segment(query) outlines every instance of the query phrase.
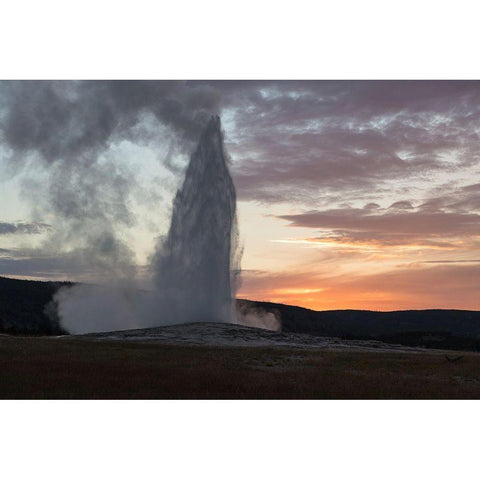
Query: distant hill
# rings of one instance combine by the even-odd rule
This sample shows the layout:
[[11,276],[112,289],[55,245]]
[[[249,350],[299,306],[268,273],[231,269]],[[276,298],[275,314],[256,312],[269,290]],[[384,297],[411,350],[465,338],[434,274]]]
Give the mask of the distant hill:
[[55,305],[51,303],[54,293],[62,286],[68,286],[73,284],[66,282],[47,282],[20,280],[0,277],[0,332],[12,334],[47,335],[55,335],[67,333],[60,327]]
[[247,300],[237,300],[238,307],[244,311],[260,309],[274,314],[281,319],[282,332],[307,333],[312,335],[338,337],[349,339],[373,339],[391,343],[397,343],[412,346],[422,346],[433,348],[480,350],[480,312],[463,310],[444,310],[438,309],[383,312],[356,310],[315,311],[300,307],[266,302],[254,302]]
[[[244,313],[261,311],[273,313],[280,321],[282,331],[292,333],[307,333],[311,335],[349,339],[370,339],[412,346],[421,346],[433,348],[480,350],[480,312],[461,310],[424,310],[380,312],[353,310],[315,311],[300,307],[266,302],[260,302],[238,299],[237,308]],[[66,333],[60,326],[55,305],[52,301],[53,294],[61,287],[74,285],[68,282],[45,282],[21,280],[0,277],[0,332],[14,334],[41,335],[54,335]]]

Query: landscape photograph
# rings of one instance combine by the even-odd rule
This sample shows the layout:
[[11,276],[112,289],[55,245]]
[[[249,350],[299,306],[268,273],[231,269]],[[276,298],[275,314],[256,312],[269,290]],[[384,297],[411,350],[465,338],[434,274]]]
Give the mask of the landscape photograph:
[[0,399],[480,399],[480,82],[468,80],[2,80],[0,90]]
[[252,480],[355,479],[384,480],[469,478],[476,473],[480,360],[480,72],[477,64],[478,9],[474,2],[359,2],[178,0],[174,1],[7,1],[2,3],[0,82],[0,337],[1,475],[9,480],[165,479]]

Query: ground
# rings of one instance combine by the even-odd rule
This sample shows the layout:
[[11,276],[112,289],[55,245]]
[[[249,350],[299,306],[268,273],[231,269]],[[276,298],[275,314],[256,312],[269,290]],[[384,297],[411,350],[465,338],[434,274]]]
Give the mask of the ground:
[[25,337],[0,335],[0,398],[21,399],[31,398],[62,399],[387,399],[480,398],[480,354],[460,352],[463,357],[454,362],[447,361],[446,355],[455,356],[453,352],[314,347],[306,348],[291,346],[223,346],[178,344],[174,345],[152,341],[121,341],[117,339],[104,339],[94,336],[72,337]]

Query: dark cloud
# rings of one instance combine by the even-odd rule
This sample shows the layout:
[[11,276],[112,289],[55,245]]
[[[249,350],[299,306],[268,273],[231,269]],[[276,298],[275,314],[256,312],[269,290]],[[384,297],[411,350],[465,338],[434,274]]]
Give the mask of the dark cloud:
[[22,222],[16,223],[0,222],[0,235],[13,234],[38,234],[43,233],[47,231],[51,231],[52,229],[51,225],[44,223],[36,222],[30,223],[26,223]]
[[[26,165],[23,193],[32,203],[34,213],[38,218],[52,212],[56,220],[55,229],[45,246],[46,251],[72,249],[91,253],[85,255],[97,269],[118,273],[130,269],[134,261],[134,255],[118,231],[123,227],[131,227],[136,222],[130,210],[132,192],[139,196],[147,195],[137,183],[137,172],[114,160],[101,157],[111,144],[127,139],[135,143],[152,142],[153,148],[158,147],[158,131],[162,126],[168,130],[172,147],[187,152],[195,142],[207,119],[219,110],[220,94],[215,88],[207,85],[192,86],[180,81],[2,81],[0,85],[0,137],[11,165]],[[46,180],[38,180],[39,168],[46,170]],[[156,123],[156,128],[142,128],[145,122]]]
[[364,232],[387,232],[395,234],[438,235],[446,237],[460,235],[478,235],[480,223],[480,215],[473,213],[428,212],[420,210],[413,212],[387,212],[380,214],[366,214],[363,209],[345,208],[320,211],[316,211],[295,215],[285,215],[277,217],[291,222],[291,226],[324,229],[337,229]]
[[376,203],[372,202],[371,202],[367,204],[363,207],[366,210],[375,210],[380,208],[380,205]]
[[235,169],[235,181],[241,197],[245,199],[276,200],[289,200],[314,196],[320,196],[326,192],[365,189],[375,185],[381,187],[384,179],[400,178],[408,172],[415,172],[419,175],[439,168],[439,164],[430,159],[422,158],[410,161],[402,159],[398,154],[396,148],[388,148],[383,144],[388,141],[381,133],[373,131],[359,133],[345,131],[341,132],[330,129],[321,133],[300,133],[258,137],[247,143],[249,149],[262,157],[246,161]]
[[160,122],[169,126],[174,134],[184,139],[195,141],[204,123],[212,113],[218,112],[220,97],[216,90],[209,86],[187,87],[184,82],[177,81],[5,81],[1,83],[3,106],[6,112],[1,121],[4,141],[13,149],[20,152],[32,150],[40,153],[46,161],[52,162],[58,159],[75,162],[87,154],[93,155],[106,146],[115,130],[124,131],[138,123],[141,112],[150,111]]
[[[463,243],[478,236],[480,231],[480,214],[472,212],[465,212],[459,209],[454,209],[461,203],[458,198],[446,196],[444,199],[436,198],[437,208],[433,209],[431,200],[415,209],[409,200],[396,202],[387,209],[364,209],[347,207],[334,209],[309,211],[304,213],[291,215],[282,215],[277,217],[290,222],[290,226],[311,228],[323,231],[319,236],[307,239],[312,242],[321,242],[384,245],[382,246],[411,245],[442,248],[455,248],[456,240],[460,238]],[[461,189],[458,197],[462,196]]]
[[[480,83],[475,81],[454,82],[430,81],[360,81],[272,82],[221,82],[215,86],[224,93],[224,105],[231,113],[232,130],[227,138],[229,148],[237,162],[234,168],[240,198],[272,202],[302,200],[334,191],[349,191],[385,188],[385,182],[401,179],[425,179],[434,172],[452,172],[460,165],[475,165],[479,159],[477,126],[480,120]],[[455,156],[455,166],[445,159]]]
[[410,210],[414,208],[411,202],[409,201],[399,201],[394,203],[388,208],[392,209],[403,210]]
[[[347,119],[351,122],[364,121],[380,117],[392,117],[400,114],[411,115],[419,114],[424,115],[443,113],[461,114],[466,110],[478,111],[475,104],[480,96],[480,81],[335,81],[238,81],[214,82],[216,88],[224,94],[223,105],[248,112],[259,111],[264,114],[256,121],[261,125],[277,125],[274,121],[289,112],[291,118],[299,122],[309,119],[319,119],[326,118],[333,120],[338,118]],[[468,116],[463,123],[474,120]],[[246,122],[245,116],[238,119]]]
[[425,200],[420,207],[424,210],[432,211],[432,212],[445,210],[452,211],[463,212],[480,211],[480,183],[479,183],[458,187],[458,188],[446,186],[442,188],[442,194]]
[[89,269],[85,265],[83,269],[79,267],[78,259],[69,256],[61,255],[33,257],[28,256],[24,257],[16,251],[10,251],[8,255],[0,257],[0,271],[2,275],[25,276],[41,278],[71,278],[77,275],[85,274],[89,273]]
[[[84,249],[78,248],[69,252],[56,251],[52,249],[42,248],[22,248],[0,249],[0,275],[30,276],[38,278],[58,278],[87,281],[102,281],[108,279],[111,272],[107,269],[103,271],[94,264],[91,258],[93,247],[87,244]],[[101,255],[99,252],[96,256],[95,261],[101,261]],[[97,245],[99,251],[106,247]],[[142,274],[146,273],[142,270]]]

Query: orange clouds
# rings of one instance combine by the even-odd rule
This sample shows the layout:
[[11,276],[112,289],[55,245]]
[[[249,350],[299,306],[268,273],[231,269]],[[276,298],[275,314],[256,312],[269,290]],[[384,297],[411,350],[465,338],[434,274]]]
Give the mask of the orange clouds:
[[249,298],[299,305],[315,309],[362,309],[383,310],[441,308],[480,309],[480,268],[478,260],[480,256],[480,214],[474,211],[468,212],[463,209],[467,196],[478,193],[478,187],[468,186],[457,190],[455,194],[428,200],[416,207],[409,201],[398,201],[385,208],[371,202],[363,208],[355,208],[345,205],[340,208],[307,211],[299,214],[277,215],[278,219],[290,221],[284,228],[289,237],[274,239],[274,243],[288,250],[286,258],[301,258],[297,265],[287,270],[280,262],[276,269],[282,273],[258,275],[254,278],[246,276],[241,294]]
[[426,240],[422,241],[418,239],[412,240],[397,238],[391,238],[387,239],[368,237],[361,238],[359,235],[355,235],[343,233],[338,233],[334,234],[327,234],[323,236],[292,239],[286,239],[274,240],[275,242],[282,243],[301,244],[323,246],[335,246],[337,247],[376,251],[380,248],[399,247],[406,249],[418,249],[451,250],[457,248],[454,243]]

